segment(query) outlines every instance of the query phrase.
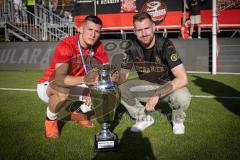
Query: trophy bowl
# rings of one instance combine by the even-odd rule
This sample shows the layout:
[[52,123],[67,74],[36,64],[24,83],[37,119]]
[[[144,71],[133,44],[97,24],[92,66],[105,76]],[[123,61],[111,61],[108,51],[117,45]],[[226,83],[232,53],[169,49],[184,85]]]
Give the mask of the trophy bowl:
[[100,69],[99,70],[99,75],[100,79],[99,83],[90,87],[90,93],[92,101],[92,106],[98,123],[101,124],[101,131],[95,135],[94,151],[114,151],[117,149],[118,143],[118,139],[117,135],[116,135],[110,131],[109,132],[109,127],[112,122],[113,122],[116,108],[119,104],[120,98],[120,93],[118,88],[110,79],[110,67],[104,67]]

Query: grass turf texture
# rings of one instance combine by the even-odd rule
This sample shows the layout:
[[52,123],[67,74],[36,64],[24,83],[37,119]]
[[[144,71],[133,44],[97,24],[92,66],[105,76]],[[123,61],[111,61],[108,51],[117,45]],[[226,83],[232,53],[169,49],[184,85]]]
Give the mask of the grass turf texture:
[[[75,123],[68,121],[63,128],[60,140],[47,140],[44,136],[44,126],[46,104],[40,101],[35,92],[6,91],[0,90],[0,159],[57,159],[61,160],[70,159],[86,160],[91,159],[125,159],[130,160],[143,159],[217,159],[239,159],[240,141],[240,99],[217,99],[193,98],[189,109],[187,113],[186,125],[186,134],[179,136],[173,135],[171,126],[167,119],[171,110],[165,106],[159,106],[158,111],[154,112],[155,123],[142,133],[131,133],[128,128],[135,123],[128,116],[122,107],[118,109],[123,115],[119,123],[115,128],[114,132],[119,136],[119,149],[117,152],[97,153],[93,152],[94,135],[99,131],[99,124],[96,130],[84,128]],[[214,76],[207,74],[189,74],[189,89],[193,95],[233,96],[234,97],[240,96],[239,75],[218,75]],[[0,72],[0,88],[36,88],[36,82],[42,72]]]

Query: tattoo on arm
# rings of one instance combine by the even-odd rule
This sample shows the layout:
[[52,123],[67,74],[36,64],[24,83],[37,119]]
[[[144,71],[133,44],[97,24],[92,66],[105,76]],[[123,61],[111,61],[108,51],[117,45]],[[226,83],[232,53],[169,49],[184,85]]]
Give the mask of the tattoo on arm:
[[155,95],[160,97],[160,98],[165,96],[169,94],[173,91],[173,87],[171,83],[169,83],[167,84],[162,87],[160,87],[156,90]]

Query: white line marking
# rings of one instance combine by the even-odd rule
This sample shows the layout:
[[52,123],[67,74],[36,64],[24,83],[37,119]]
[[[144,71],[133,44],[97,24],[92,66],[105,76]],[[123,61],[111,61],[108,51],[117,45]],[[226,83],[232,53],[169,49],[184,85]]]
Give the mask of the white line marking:
[[13,91],[27,91],[34,92],[37,90],[35,89],[29,89],[15,88],[0,88],[0,90]]
[[[201,98],[216,99],[240,99],[240,97],[236,96],[238,97],[232,96],[212,96],[198,95],[192,95],[193,98]],[[38,90],[34,89],[30,89],[16,88],[0,88],[0,90],[11,91],[24,91],[35,92]]]
[[192,95],[192,97],[197,98],[203,98],[216,99],[240,99],[240,97],[226,96],[211,96],[197,95]]

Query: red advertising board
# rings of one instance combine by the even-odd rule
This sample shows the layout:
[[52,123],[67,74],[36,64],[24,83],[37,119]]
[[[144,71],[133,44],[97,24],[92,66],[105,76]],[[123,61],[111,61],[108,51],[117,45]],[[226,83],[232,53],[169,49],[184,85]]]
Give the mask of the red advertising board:
[[[152,15],[153,19],[156,23],[157,29],[162,30],[162,29],[175,30],[180,28],[181,26],[183,15],[183,0],[96,0],[95,3],[91,1],[76,0],[75,3],[72,3],[72,12],[75,18],[76,26],[79,26],[86,15],[92,15],[96,13],[103,21],[104,25],[103,30],[133,30],[132,19],[133,15],[139,12],[146,11]],[[221,28],[240,28],[240,15],[240,8],[235,8],[227,9],[221,12],[218,18],[218,23]],[[201,26],[204,28],[210,28],[212,25],[212,1],[208,0],[200,0],[203,2],[201,8],[201,13],[202,19]],[[186,11],[187,18],[189,16],[188,9]]]

